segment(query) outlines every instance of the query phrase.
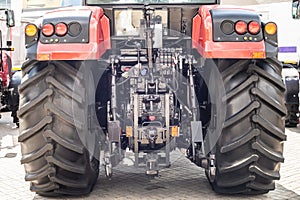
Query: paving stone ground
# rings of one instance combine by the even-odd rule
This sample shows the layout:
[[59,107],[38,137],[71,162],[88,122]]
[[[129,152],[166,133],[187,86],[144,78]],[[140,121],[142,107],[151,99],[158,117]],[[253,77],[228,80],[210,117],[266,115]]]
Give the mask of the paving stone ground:
[[235,199],[265,200],[266,199],[300,199],[300,164],[299,160],[300,144],[300,127],[291,129],[286,129],[287,139],[284,152],[285,160],[281,167],[281,179],[276,182],[276,190],[272,191],[267,194],[254,196],[236,195],[219,195],[213,192],[205,176],[204,170],[196,166],[186,159],[180,151],[176,151],[172,153],[172,167],[161,170],[160,176],[153,179],[145,176],[144,171],[122,164],[118,165],[114,170],[114,174],[111,180],[106,179],[102,171],[92,193],[88,196],[74,197],[48,198],[37,195],[29,191],[29,183],[24,181],[24,171],[23,167],[20,163],[21,154],[20,146],[16,139],[19,132],[11,122],[8,114],[5,114],[4,118],[0,119],[0,200],[9,200],[16,199],[29,200],[72,199],[79,200],[83,199],[87,200],[106,199],[143,199],[147,200],[174,199],[182,200],[199,199],[220,199],[224,200]]

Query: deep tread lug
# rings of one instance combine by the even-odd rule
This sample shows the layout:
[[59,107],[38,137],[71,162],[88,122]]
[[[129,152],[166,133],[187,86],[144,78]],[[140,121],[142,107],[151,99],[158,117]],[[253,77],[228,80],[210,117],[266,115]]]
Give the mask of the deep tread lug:
[[37,185],[37,184],[32,183],[30,189],[31,191],[38,192],[45,192],[57,189],[60,187],[52,182],[47,182],[49,183],[41,184]]
[[78,78],[78,82],[79,81],[83,79],[83,75],[82,72],[78,71],[72,66],[69,64],[65,62],[61,62],[57,61],[56,63],[55,61],[55,66],[56,64],[58,68],[63,69],[61,70],[67,73],[65,74],[67,74],[71,77]]
[[224,79],[225,80],[232,76],[233,75],[238,71],[240,70],[241,71],[244,69],[240,67],[243,66],[245,66],[248,62],[249,64],[249,60],[240,60],[236,62],[236,63],[229,67],[225,69],[222,73],[222,75]]
[[77,94],[73,92],[69,89],[59,82],[54,78],[52,76],[48,76],[46,79],[46,82],[53,85],[53,86],[57,88],[70,98],[74,98],[78,103],[83,103],[83,101],[82,97]]
[[[75,124],[74,123],[74,122],[73,118],[51,103],[47,102],[44,106],[45,109],[48,110],[53,113],[57,116],[62,120],[71,125]],[[84,127],[83,126],[82,122],[76,122],[76,128],[79,128],[80,130]]]
[[48,97],[49,97],[53,94],[53,90],[49,89],[48,89],[45,91],[38,97],[32,101],[25,105],[21,108],[20,108],[18,113],[19,117],[21,117],[27,112],[37,105],[38,104],[40,103]]
[[20,142],[24,142],[27,139],[34,136],[34,134],[35,134],[48,124],[50,124],[52,122],[53,118],[51,116],[47,116],[44,118],[39,122],[31,128],[24,130],[23,130],[18,138],[19,143]]
[[258,129],[254,129],[252,130],[247,133],[242,137],[236,141],[233,142],[229,144],[222,147],[220,151],[221,153],[225,153],[237,148],[244,144],[248,142],[253,138],[254,138],[260,134],[260,130]]
[[278,88],[282,90],[280,91],[285,91],[285,87],[284,83],[280,80],[277,79],[273,77],[268,75],[266,72],[255,65],[251,65],[250,67],[251,68],[249,69],[254,71],[266,79],[272,82],[276,85],[277,85]]
[[58,177],[50,177],[50,180],[59,184],[73,188],[84,188],[88,187],[88,184],[86,180],[80,180],[80,181],[68,179],[69,178],[64,178],[62,179]]
[[263,144],[260,143],[260,142],[256,142],[252,144],[252,148],[255,149],[268,158],[278,162],[283,162],[284,160],[283,156],[280,154],[272,150],[271,148],[267,147],[267,145]]
[[257,182],[254,182],[247,184],[247,187],[250,188],[254,190],[263,191],[263,193],[265,193],[270,190],[274,190],[275,188],[275,183],[273,182],[270,184],[262,184]]
[[21,160],[21,164],[23,164],[31,162],[42,156],[47,152],[51,150],[53,150],[53,146],[52,145],[48,143],[49,144],[47,144],[40,149],[35,152],[31,152],[33,153],[23,155]]
[[257,174],[262,177],[266,178],[267,179],[279,180],[280,179],[280,175],[279,172],[275,171],[271,171],[266,169],[262,169],[262,168],[256,165],[251,165],[249,168],[250,171]]
[[258,155],[254,154],[254,155],[247,157],[247,158],[233,164],[234,165],[225,166],[221,166],[219,169],[220,174],[231,172],[242,168],[254,162],[258,161],[259,157]]
[[255,95],[259,96],[262,99],[267,103],[272,106],[272,107],[280,112],[282,116],[285,116],[286,114],[286,109],[281,105],[277,103],[271,98],[258,89],[256,88],[252,88],[251,91],[252,94]]
[[287,136],[281,131],[276,127],[271,124],[258,115],[253,115],[252,117],[252,121],[258,124],[267,130],[269,130],[267,131],[281,140],[281,141],[285,141]]
[[28,70],[29,72],[38,61],[36,60],[27,60],[22,64],[21,69],[23,73],[23,77],[24,75],[24,74],[28,73]]
[[83,154],[84,150],[84,147],[80,144],[75,144],[74,142],[68,141],[68,140],[61,137],[57,134],[55,133],[51,130],[48,130],[44,132],[44,137],[49,138],[50,138],[55,141],[59,144],[71,150],[80,154]]
[[255,74],[250,77],[244,82],[240,85],[229,92],[226,96],[226,100],[230,100],[231,99],[239,93],[243,91],[245,87],[246,88],[248,87],[252,84],[258,81],[259,77]]
[[54,167],[50,167],[46,165],[45,166],[37,171],[29,173],[26,173],[25,178],[26,181],[32,181],[37,180],[50,175],[51,174],[55,174],[56,171]]
[[242,119],[243,118],[247,117],[252,112],[256,109],[260,107],[260,103],[258,101],[254,101],[246,107],[239,113],[228,119],[224,124],[224,128],[226,128],[236,123]]
[[235,179],[233,179],[229,181],[223,181],[223,180],[218,182],[218,186],[223,187],[233,187],[241,185],[247,183],[247,182],[255,180],[255,176],[250,176],[242,178],[239,177],[234,180]]
[[60,158],[55,157],[51,156],[47,156],[46,159],[48,162],[60,167],[61,168],[66,170],[72,172],[80,174],[84,174],[85,172],[85,167],[76,165],[76,163],[73,163],[66,160],[63,160]]
[[52,65],[50,66],[46,68],[45,68],[38,73],[38,74],[27,80],[19,86],[19,91],[20,93],[24,91],[24,90],[28,88],[32,85],[38,82],[38,80],[42,79],[44,77],[56,68]]

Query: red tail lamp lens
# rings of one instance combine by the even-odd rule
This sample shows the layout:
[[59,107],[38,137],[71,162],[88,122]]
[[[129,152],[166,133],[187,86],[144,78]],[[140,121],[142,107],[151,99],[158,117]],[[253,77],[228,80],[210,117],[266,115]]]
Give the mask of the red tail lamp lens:
[[246,22],[242,21],[238,21],[235,25],[235,31],[239,34],[241,35],[246,33],[247,29],[247,25]]
[[249,33],[253,34],[254,35],[258,34],[260,31],[261,27],[259,23],[255,21],[253,21],[249,23],[248,28]]
[[53,35],[54,33],[54,26],[51,24],[45,24],[42,29],[43,36],[44,35],[48,37]]
[[67,25],[63,23],[58,23],[57,25],[56,23],[55,30],[56,35],[61,36],[63,36],[67,34],[68,30]]

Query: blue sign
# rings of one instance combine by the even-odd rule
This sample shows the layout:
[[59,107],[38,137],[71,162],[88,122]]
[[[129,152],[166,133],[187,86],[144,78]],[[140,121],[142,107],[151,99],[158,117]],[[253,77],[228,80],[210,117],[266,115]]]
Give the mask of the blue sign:
[[279,52],[282,53],[296,53],[297,51],[297,47],[295,46],[286,46],[282,47],[279,47]]

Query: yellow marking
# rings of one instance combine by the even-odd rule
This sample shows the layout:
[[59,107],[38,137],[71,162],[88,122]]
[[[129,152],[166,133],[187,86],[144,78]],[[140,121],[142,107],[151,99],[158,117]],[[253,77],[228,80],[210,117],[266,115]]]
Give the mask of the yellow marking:
[[38,54],[37,60],[50,60],[50,54]]
[[178,126],[172,126],[172,128],[171,133],[172,137],[178,137],[179,135]]
[[126,126],[126,137],[132,137],[132,130],[133,130],[132,126]]
[[290,60],[286,60],[282,63],[287,64],[297,64],[297,62],[295,61]]
[[12,67],[12,70],[15,71],[20,71],[21,70],[21,66],[17,67]]
[[265,52],[253,52],[252,54],[252,58],[265,58]]

